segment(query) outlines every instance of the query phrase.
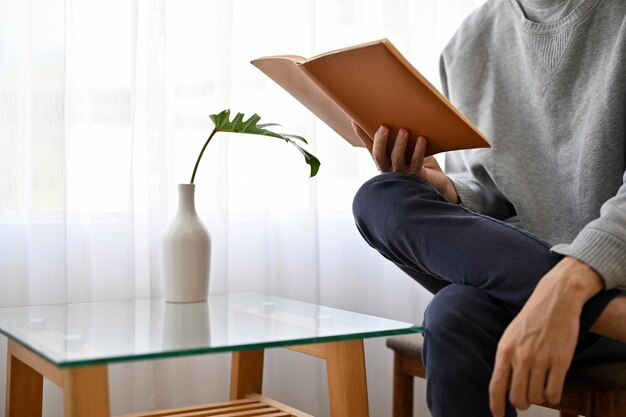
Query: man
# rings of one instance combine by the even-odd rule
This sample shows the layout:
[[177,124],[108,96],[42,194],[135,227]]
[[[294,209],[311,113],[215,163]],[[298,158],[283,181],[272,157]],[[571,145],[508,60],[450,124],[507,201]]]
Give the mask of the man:
[[624,0],[490,0],[471,15],[462,25],[442,54],[441,73],[444,93],[491,140],[492,148],[449,153],[446,161],[447,177],[432,157],[423,157],[427,139],[419,136],[410,161],[404,159],[409,135],[418,133],[399,129],[391,152],[385,151],[391,132],[383,125],[372,139],[355,124],[354,128],[383,174],[367,182],[356,195],[353,208],[357,225],[366,241],[435,295],[425,315],[424,359],[428,370],[427,399],[433,416],[512,416],[532,403],[559,403],[566,371],[573,363],[626,360],[626,265],[626,8]]

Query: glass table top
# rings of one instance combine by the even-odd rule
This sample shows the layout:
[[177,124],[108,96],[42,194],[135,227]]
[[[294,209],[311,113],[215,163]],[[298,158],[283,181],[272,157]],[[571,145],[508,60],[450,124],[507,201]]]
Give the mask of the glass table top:
[[24,345],[60,367],[65,367],[206,353],[211,353],[364,338],[422,332],[423,328],[414,324],[307,303],[290,299],[254,293],[232,293],[209,296],[208,302],[183,304],[168,303],[161,299],[143,299],[120,301],[0,308],[0,333]]

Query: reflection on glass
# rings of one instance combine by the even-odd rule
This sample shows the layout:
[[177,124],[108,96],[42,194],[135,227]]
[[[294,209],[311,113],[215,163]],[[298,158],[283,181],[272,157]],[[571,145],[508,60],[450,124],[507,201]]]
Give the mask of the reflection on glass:
[[210,336],[209,307],[207,302],[193,303],[167,303],[162,303],[164,313],[163,316],[163,326],[162,349],[165,351],[210,346]]
[[322,342],[420,332],[422,328],[413,324],[277,297],[252,293],[211,295],[206,303],[168,303],[160,299],[136,300],[6,308],[0,308],[0,332],[38,352],[49,360],[61,366],[74,366],[83,364],[165,357],[183,354],[221,352],[248,349],[257,349],[295,344]]

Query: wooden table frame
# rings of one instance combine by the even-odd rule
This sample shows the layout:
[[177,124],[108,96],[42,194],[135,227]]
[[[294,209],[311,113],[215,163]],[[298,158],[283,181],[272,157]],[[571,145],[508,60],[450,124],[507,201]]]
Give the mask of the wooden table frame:
[[[65,368],[60,368],[10,338],[8,344],[6,407],[6,417],[42,417],[43,383],[44,376],[62,388],[64,392],[65,417],[110,417],[110,413],[107,364],[102,364]],[[291,346],[285,346],[286,348],[326,360],[331,417],[369,417],[363,339],[352,340]],[[307,414],[262,396],[262,387],[264,356],[264,349],[233,352],[232,357],[230,397],[232,405],[243,399],[253,399],[276,407],[276,413],[270,416],[279,416],[312,417]],[[162,412],[131,413],[123,417],[163,416]],[[166,411],[173,417],[172,412],[189,415],[191,408]]]

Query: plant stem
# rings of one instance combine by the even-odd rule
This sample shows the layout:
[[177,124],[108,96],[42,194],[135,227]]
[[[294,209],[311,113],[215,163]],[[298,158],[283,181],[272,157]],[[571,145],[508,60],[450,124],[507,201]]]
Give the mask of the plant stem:
[[200,161],[207,146],[211,140],[212,138],[218,131],[217,127],[215,127],[209,136],[204,145],[199,155],[195,165],[194,168],[191,179],[190,183],[194,185],[194,181],[196,174],[197,169],[199,165]]

